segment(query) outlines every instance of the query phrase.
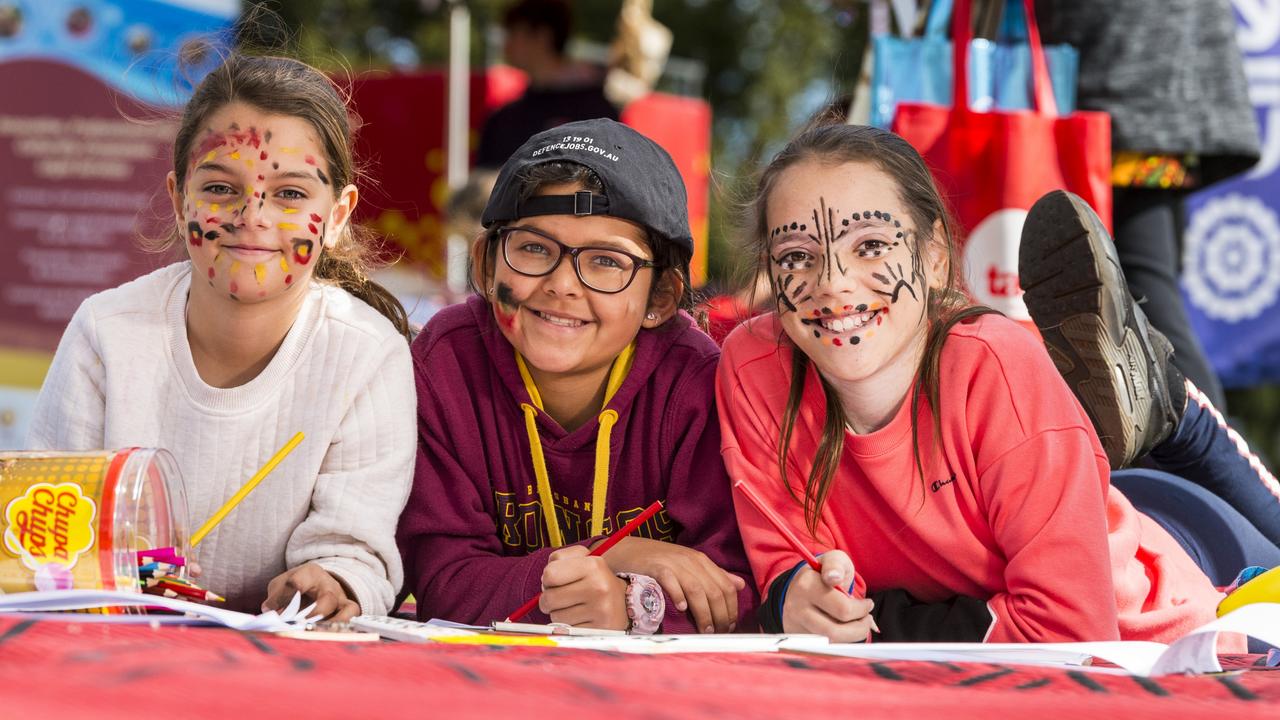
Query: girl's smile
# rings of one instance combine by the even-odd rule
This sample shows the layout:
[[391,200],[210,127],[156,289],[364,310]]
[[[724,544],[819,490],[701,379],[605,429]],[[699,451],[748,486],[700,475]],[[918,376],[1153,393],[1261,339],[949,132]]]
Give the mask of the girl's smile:
[[558,313],[535,309],[526,305],[522,309],[531,314],[536,318],[546,324],[554,332],[566,332],[571,333],[582,330],[593,321],[573,316],[572,314]]
[[860,340],[860,333],[881,324],[889,309],[883,306],[867,310],[867,305],[861,304],[857,306],[846,305],[840,312],[822,312],[826,308],[813,311],[814,318],[801,318],[801,323],[814,329],[816,338],[823,332],[837,338],[844,337],[852,344],[858,344]]

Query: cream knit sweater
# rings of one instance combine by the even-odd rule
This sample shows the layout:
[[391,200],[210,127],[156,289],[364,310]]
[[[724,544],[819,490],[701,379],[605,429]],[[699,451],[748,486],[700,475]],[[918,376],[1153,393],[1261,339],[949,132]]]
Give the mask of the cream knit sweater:
[[204,570],[201,585],[228,597],[230,607],[256,613],[272,577],[311,560],[340,578],[354,593],[365,614],[387,614],[404,577],[393,533],[411,485],[416,449],[416,400],[408,345],[387,320],[370,307],[341,289],[314,281],[297,318],[270,364],[251,382],[228,390],[205,385],[196,370],[186,335],[185,308],[191,277],[189,264],[183,261],[87,299],[70,321],[38,399],[28,442],[30,449],[82,450],[133,446],[166,448],[175,456],[182,473],[188,505],[187,532],[199,526],[296,432],[305,432],[305,439],[200,545],[195,553]]

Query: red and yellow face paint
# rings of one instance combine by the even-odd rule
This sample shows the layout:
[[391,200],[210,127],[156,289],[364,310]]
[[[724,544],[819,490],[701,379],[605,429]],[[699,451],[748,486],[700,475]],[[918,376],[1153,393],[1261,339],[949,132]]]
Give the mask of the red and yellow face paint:
[[268,115],[246,104],[232,103],[215,112],[190,154],[180,218],[195,273],[209,287],[235,302],[259,302],[280,296],[309,281],[328,236],[328,218],[335,205],[335,195],[324,170],[325,156],[314,131],[305,120],[288,116]]

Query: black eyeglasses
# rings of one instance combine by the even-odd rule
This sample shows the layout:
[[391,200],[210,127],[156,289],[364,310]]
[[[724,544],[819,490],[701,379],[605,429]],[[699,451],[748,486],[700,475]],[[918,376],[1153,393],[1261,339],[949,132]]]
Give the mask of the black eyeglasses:
[[655,262],[615,249],[589,246],[571,247],[541,231],[526,227],[501,227],[498,232],[501,239],[504,261],[514,272],[531,277],[542,277],[554,272],[566,254],[570,257],[577,277],[584,286],[599,293],[612,294],[626,290],[642,268],[657,267]]

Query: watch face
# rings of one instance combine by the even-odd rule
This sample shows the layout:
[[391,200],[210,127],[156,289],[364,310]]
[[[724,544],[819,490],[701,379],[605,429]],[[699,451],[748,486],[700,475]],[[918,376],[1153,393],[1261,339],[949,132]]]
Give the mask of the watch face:
[[650,588],[646,588],[641,597],[641,606],[647,614],[654,614],[657,610],[659,601],[656,593]]

